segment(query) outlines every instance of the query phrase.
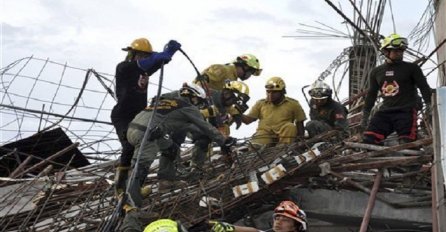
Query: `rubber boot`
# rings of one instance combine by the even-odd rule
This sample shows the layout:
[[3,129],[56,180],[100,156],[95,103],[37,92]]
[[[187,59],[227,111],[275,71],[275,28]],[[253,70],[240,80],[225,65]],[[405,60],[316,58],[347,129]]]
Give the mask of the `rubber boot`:
[[140,166],[136,172],[135,176],[134,174],[134,179],[128,183],[127,193],[128,201],[133,205],[137,207],[141,207],[144,199],[143,193],[144,194],[149,189],[147,189],[143,191],[144,188],[148,187],[150,189],[149,192],[150,195],[151,190],[150,186],[148,186],[144,187],[144,182],[148,173],[148,169],[144,167]]
[[130,167],[128,166],[118,166],[116,170],[115,176],[114,178],[115,186],[114,184],[115,195],[118,196],[119,196],[125,191],[126,187],[126,182],[128,178],[129,174]]

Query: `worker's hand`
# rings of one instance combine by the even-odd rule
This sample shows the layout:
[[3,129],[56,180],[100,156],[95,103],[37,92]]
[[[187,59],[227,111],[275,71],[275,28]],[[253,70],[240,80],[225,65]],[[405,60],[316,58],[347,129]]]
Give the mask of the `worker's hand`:
[[221,147],[222,152],[225,154],[229,154],[231,150],[231,147],[235,145],[237,141],[237,139],[233,137],[231,137],[229,136],[225,141],[223,145]]
[[241,114],[245,112],[249,107],[246,103],[239,101],[237,101],[237,102],[234,106]]
[[140,90],[144,91],[143,92],[147,91],[147,87],[149,79],[149,76],[147,75],[140,75],[138,82],[138,86]]
[[241,114],[235,114],[237,115],[232,115],[233,120],[236,124],[236,129],[239,129],[242,123],[242,118]]
[[181,48],[181,44],[178,42],[174,40],[170,40],[166,45],[164,49],[164,51],[172,55]]
[[235,229],[234,225],[225,222],[213,221],[209,221],[209,225],[212,226],[211,231],[214,232],[233,232]]

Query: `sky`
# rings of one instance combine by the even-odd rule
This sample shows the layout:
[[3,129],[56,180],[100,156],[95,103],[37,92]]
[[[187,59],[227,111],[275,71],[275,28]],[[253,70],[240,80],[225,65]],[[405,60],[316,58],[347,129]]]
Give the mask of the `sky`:
[[[177,0],[128,0],[124,1],[112,0],[87,1],[83,0],[0,0],[1,40],[1,68],[22,57],[33,56],[58,62],[81,68],[91,68],[104,73],[114,74],[115,66],[126,57],[121,48],[128,46],[135,38],[145,37],[149,39],[155,51],[160,51],[169,40],[174,39],[182,44],[182,48],[190,57],[200,71],[212,64],[224,64],[232,61],[239,55],[246,53],[254,54],[259,59],[263,72],[261,76],[253,77],[246,81],[250,88],[250,106],[260,99],[265,97],[264,85],[267,79],[274,76],[282,77],[286,82],[288,96],[298,100],[308,115],[309,110],[300,88],[312,83],[344,49],[352,44],[347,39],[326,39],[322,40],[286,38],[284,36],[298,35],[295,30],[303,27],[299,24],[316,25],[320,22],[347,33],[347,28],[343,20],[325,1],[319,0],[306,1],[302,0],[246,0],[242,1],[194,0],[183,1]],[[392,0],[392,4],[397,32],[404,36],[408,34],[418,21],[427,5],[428,0]],[[178,52],[165,68],[164,86],[173,90],[179,88],[183,82],[190,82],[195,76],[195,71],[183,55]],[[235,137],[247,137],[254,133],[257,122],[232,132]],[[385,35],[393,32],[393,25],[388,14],[390,6],[388,6],[381,33]],[[352,8],[348,0],[332,2],[342,6],[345,13],[351,17]],[[160,74],[155,73],[150,80],[157,83]],[[155,86],[151,86],[148,92],[155,94]]]

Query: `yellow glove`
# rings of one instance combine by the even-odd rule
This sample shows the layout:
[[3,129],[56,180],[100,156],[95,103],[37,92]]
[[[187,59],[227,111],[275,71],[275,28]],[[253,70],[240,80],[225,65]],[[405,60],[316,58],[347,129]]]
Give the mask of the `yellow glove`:
[[209,221],[209,224],[212,226],[211,231],[214,232],[233,232],[235,229],[234,225],[225,222],[213,221]]

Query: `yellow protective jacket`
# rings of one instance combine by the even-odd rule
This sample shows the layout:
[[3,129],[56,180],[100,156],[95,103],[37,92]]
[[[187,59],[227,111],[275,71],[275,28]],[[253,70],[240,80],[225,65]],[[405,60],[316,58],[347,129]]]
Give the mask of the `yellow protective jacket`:
[[271,130],[277,130],[281,127],[286,123],[290,122],[294,123],[298,122],[302,122],[306,120],[306,115],[298,101],[292,98],[286,97],[280,104],[276,105],[264,99],[257,101],[255,105],[251,109],[247,116],[252,118],[259,119],[258,129]]
[[[234,64],[224,64],[226,65],[218,64],[214,64],[207,68],[202,72],[202,75],[205,75],[208,82],[208,86],[210,89],[221,90],[223,89],[226,80],[232,81],[236,81],[238,78],[236,72],[236,68]],[[194,82],[198,84],[202,84],[198,82],[200,81],[195,80]]]

